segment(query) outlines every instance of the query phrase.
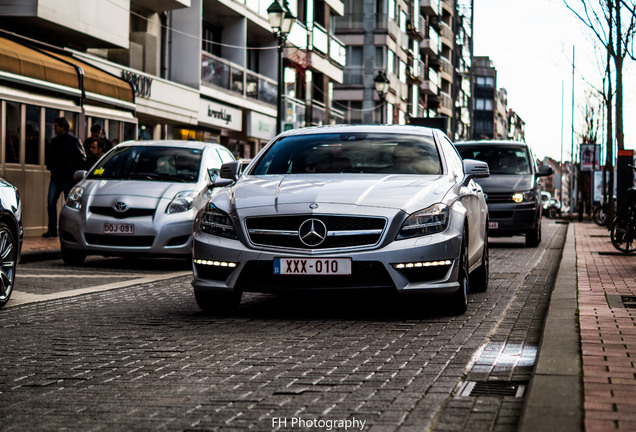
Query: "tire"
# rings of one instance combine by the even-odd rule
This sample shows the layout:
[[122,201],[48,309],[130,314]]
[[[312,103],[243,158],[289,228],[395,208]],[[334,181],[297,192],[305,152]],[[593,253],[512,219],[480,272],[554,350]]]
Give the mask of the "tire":
[[602,207],[598,207],[594,210],[593,215],[593,221],[599,226],[606,226],[606,221],[607,215],[605,211],[604,211]]
[[613,222],[610,229],[611,231],[610,235],[613,246],[618,250],[626,254],[629,254],[636,251],[636,236],[635,227],[627,221],[622,221],[617,218]]
[[71,266],[80,266],[84,263],[86,258],[86,254],[82,252],[74,250],[69,249],[62,247],[61,250],[62,259],[65,264]]
[[459,290],[452,294],[449,300],[448,305],[451,311],[455,315],[461,315],[465,313],[468,307],[470,286],[468,272],[468,257],[467,234],[465,229],[462,237],[462,241],[459,260],[460,258],[458,273]]
[[484,292],[487,290],[489,281],[489,258],[488,243],[486,238],[484,245],[484,249],[482,255],[482,261],[481,266],[470,275],[470,292]]
[[537,222],[536,227],[526,232],[525,239],[525,247],[538,247],[541,241],[541,222],[540,218]]
[[195,290],[194,293],[198,307],[204,312],[218,314],[229,314],[235,312],[240,304],[242,295],[242,293],[234,293],[204,292]]
[[9,300],[14,287],[17,263],[17,245],[13,234],[6,223],[0,222],[0,307],[3,307]]

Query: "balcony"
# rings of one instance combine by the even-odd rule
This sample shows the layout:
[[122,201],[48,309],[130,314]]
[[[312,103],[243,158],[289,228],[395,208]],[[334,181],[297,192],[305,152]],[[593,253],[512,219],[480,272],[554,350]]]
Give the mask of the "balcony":
[[441,78],[452,83],[453,81],[453,68],[451,62],[447,59],[443,57],[440,57],[439,60],[440,68],[440,72]]
[[187,8],[191,7],[191,0],[132,0],[131,3],[135,8],[140,9],[151,11],[156,13],[166,11],[183,8]]
[[441,41],[446,45],[452,48],[453,46],[453,34],[452,30],[450,26],[444,22],[440,22],[439,24],[441,31]]
[[335,16],[335,30],[338,32],[356,31],[360,31],[364,30],[364,14],[347,14],[343,16]]
[[[313,100],[311,103],[311,126],[318,126],[326,124],[344,124],[345,116],[343,111],[337,110],[332,108],[328,110],[325,105],[319,101]],[[326,119],[328,115],[329,120]]]
[[452,15],[454,14],[455,0],[441,0],[441,4],[442,8]]
[[420,44],[420,50],[423,54],[431,56],[438,56],[440,49],[440,39],[438,33],[431,28],[429,28],[428,37],[423,39]]
[[420,0],[420,9],[422,14],[427,15],[439,15],[440,11],[440,9],[439,0]]
[[343,80],[343,84],[348,85],[363,85],[363,79],[365,70],[363,66],[348,66],[344,68]]
[[202,53],[201,74],[201,80],[204,85],[215,87],[232,92],[242,96],[258,100],[272,105],[276,105],[277,89],[276,81],[253,72],[240,66],[205,52]]

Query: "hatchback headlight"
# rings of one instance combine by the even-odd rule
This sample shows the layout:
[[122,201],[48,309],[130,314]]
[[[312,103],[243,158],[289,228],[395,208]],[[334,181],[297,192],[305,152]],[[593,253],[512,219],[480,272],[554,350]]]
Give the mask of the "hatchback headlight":
[[396,238],[397,240],[410,238],[427,235],[443,231],[447,228],[449,220],[449,206],[439,203],[412,214],[405,221]]
[[78,186],[74,186],[71,190],[69,194],[65,205],[70,208],[80,210],[82,206],[82,199],[85,191],[84,187]]
[[530,191],[520,192],[513,194],[512,198],[513,202],[518,203],[526,202],[530,202],[535,200],[535,195],[534,193],[531,189]]
[[238,238],[232,221],[229,215],[215,207],[213,204],[209,204],[201,214],[200,224],[200,228],[203,232],[218,236],[232,239],[236,239]]
[[186,191],[177,193],[166,209],[166,214],[171,214],[184,212],[189,210],[193,207],[194,203],[195,193],[191,191]]

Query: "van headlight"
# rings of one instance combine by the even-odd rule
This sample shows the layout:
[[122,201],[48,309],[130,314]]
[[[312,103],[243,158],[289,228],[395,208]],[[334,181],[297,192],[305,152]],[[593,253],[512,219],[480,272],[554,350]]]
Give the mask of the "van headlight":
[[398,240],[405,239],[437,233],[443,231],[447,228],[449,220],[449,207],[444,204],[438,203],[410,215],[406,220],[400,230],[396,238]]
[[534,191],[531,190],[529,191],[514,193],[512,197],[513,202],[518,203],[527,202],[531,202],[535,200],[535,196]]
[[82,206],[82,199],[85,191],[84,187],[80,186],[76,186],[71,189],[69,194],[65,205],[70,208],[77,210],[80,210]]
[[166,209],[166,214],[171,214],[184,212],[189,210],[193,207],[194,203],[195,193],[191,191],[186,191],[177,193]]
[[232,220],[228,214],[220,210],[212,204],[208,204],[201,214],[200,222],[199,226],[200,230],[206,233],[222,237],[233,239],[238,239]]

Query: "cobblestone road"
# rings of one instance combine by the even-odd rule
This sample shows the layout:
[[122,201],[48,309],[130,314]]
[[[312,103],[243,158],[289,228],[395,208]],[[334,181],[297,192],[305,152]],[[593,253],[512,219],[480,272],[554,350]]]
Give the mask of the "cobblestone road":
[[[544,220],[544,241],[539,249],[524,248],[522,238],[491,241],[491,283],[488,292],[473,295],[466,315],[456,317],[445,313],[437,299],[404,299],[370,295],[365,298],[338,295],[292,296],[245,295],[239,312],[229,317],[210,317],[198,311],[187,276],[84,295],[0,309],[0,428],[4,431],[147,431],[199,431],[346,430],[383,431],[515,431],[523,400],[523,387],[530,378],[554,274],[559,260],[567,226]],[[37,283],[28,289],[38,291]],[[46,291],[46,281],[39,282]]]

